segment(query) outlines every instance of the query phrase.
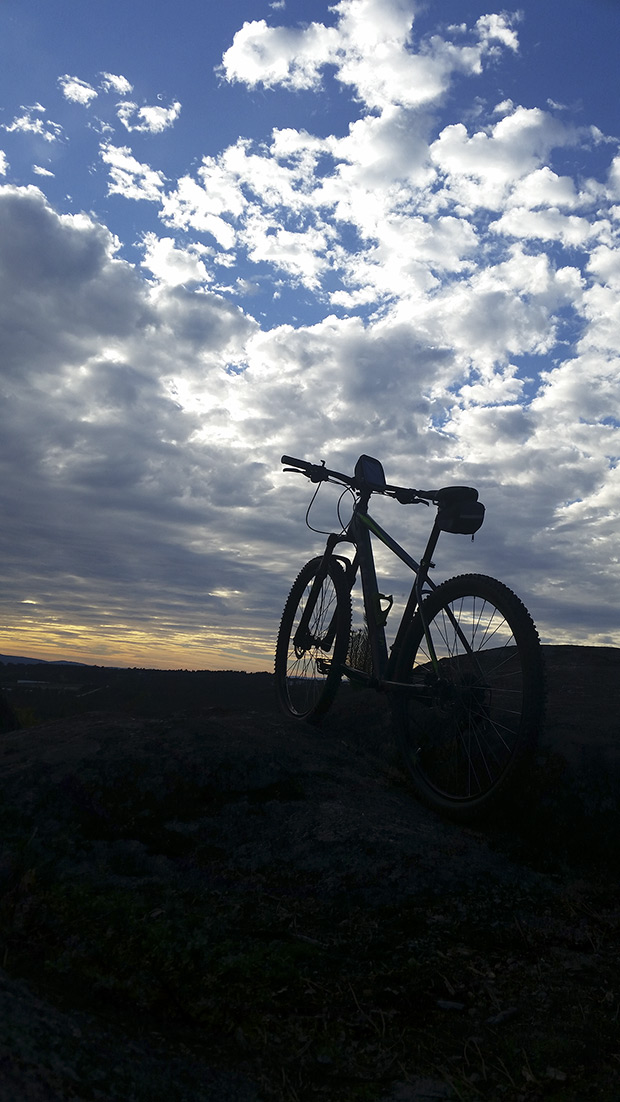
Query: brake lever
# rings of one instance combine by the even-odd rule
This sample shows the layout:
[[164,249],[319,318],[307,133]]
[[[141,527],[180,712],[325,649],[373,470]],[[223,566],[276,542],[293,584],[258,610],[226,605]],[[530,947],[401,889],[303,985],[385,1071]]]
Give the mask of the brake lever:
[[415,490],[396,489],[393,494],[393,495],[399,503],[404,505],[421,504],[428,506],[430,504],[423,499],[410,495],[415,494]]
[[329,481],[329,475],[323,470],[325,467],[325,461],[321,461],[322,466],[312,465],[310,469],[304,470],[294,467],[287,467],[283,468],[283,473],[299,473],[306,477],[313,483],[320,483]]
[[319,483],[329,481],[329,477],[327,473],[324,472],[325,465],[325,461],[321,460],[321,467],[314,465],[312,470],[309,472],[308,476],[313,483]]

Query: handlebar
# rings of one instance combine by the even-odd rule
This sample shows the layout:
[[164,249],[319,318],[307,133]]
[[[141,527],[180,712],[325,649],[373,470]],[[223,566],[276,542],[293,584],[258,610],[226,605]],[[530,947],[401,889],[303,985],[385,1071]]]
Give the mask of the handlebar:
[[285,455],[281,456],[281,462],[287,465],[287,470],[294,471],[298,473],[302,473],[312,481],[316,483],[326,481],[332,478],[346,485],[355,486],[355,479],[340,472],[334,471],[327,468],[324,463],[319,464],[315,464],[308,461]]
[[[315,464],[309,461],[289,456],[284,454],[280,461],[286,465],[286,470],[302,473],[314,483],[326,482],[332,480],[338,482],[355,490],[369,489],[354,477],[327,468],[324,464]],[[442,491],[436,490],[425,491],[386,484],[382,489],[372,488],[371,492],[378,493],[393,497],[402,504],[433,503],[438,504],[441,497]]]

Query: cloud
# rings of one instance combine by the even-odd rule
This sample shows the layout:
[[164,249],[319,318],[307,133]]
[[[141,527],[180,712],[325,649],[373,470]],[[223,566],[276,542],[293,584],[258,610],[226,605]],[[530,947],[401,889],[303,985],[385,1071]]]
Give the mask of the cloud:
[[490,229],[494,232],[518,238],[537,238],[548,241],[559,241],[566,246],[583,245],[596,231],[587,218],[564,214],[556,208],[550,208],[544,211],[535,211],[515,206],[503,214],[501,218],[491,224]]
[[[516,18],[496,14],[425,37],[414,4],[392,0],[343,0],[333,8],[333,26],[270,27],[263,19],[244,24],[223,59],[223,77],[249,86],[304,92],[304,125],[277,128],[174,167],[145,163],[144,145],[101,143],[98,171],[113,196],[132,200],[130,237],[122,244],[96,215],[59,215],[36,188],[0,188],[0,368],[6,400],[0,408],[5,555],[12,564],[10,585],[20,601],[35,601],[40,623],[88,623],[100,638],[111,639],[110,622],[170,640],[185,633],[191,653],[237,654],[243,639],[267,668],[276,615],[295,570],[314,545],[302,525],[307,486],[279,473],[279,455],[288,451],[350,470],[361,451],[378,454],[391,481],[421,485],[473,482],[489,509],[475,546],[446,539],[442,545],[441,572],[475,569],[496,573],[533,601],[549,639],[595,641],[613,630],[620,581],[610,552],[620,516],[617,475],[620,445],[616,397],[620,340],[620,157],[591,129],[573,126],[567,113],[520,104],[496,91],[484,103],[478,77],[519,48]],[[305,95],[319,90],[328,73],[347,93],[348,127],[314,133]],[[132,102],[127,79],[102,73],[101,89],[124,97],[126,130],[148,135],[172,120],[177,102],[154,117]],[[430,514],[377,503],[377,511],[406,543],[421,550]],[[337,500],[326,487],[318,502],[318,526],[334,527]],[[576,604],[574,578],[587,579],[591,616]],[[128,263],[138,227],[143,265]],[[458,102],[446,96],[458,79],[466,90]],[[43,122],[46,111],[35,104],[27,118]]]
[[201,283],[208,282],[210,277],[204,264],[200,257],[196,248],[182,249],[177,247],[172,237],[158,238],[154,233],[148,233],[143,240],[143,245],[145,257],[144,264],[163,284],[173,286],[189,283]]
[[260,84],[270,87],[278,85],[298,90],[311,88],[318,83],[321,68],[330,61],[338,46],[338,36],[335,30],[314,22],[304,29],[270,28],[263,19],[244,23],[242,29],[235,34],[233,44],[223,55],[222,70],[227,80],[244,82],[251,87]]
[[104,92],[113,92],[120,95],[126,96],[133,91],[133,87],[127,78],[121,75],[117,75],[107,72],[101,72],[101,87]]
[[408,107],[425,105],[444,95],[454,74],[461,72],[479,73],[484,55],[497,52],[497,44],[515,50],[519,42],[507,15],[492,15],[478,19],[471,42],[447,41],[437,34],[422,42],[417,50],[413,46],[415,5],[409,0],[341,0],[332,8],[338,19],[335,27],[313,22],[301,28],[269,27],[264,19],[248,22],[235,34],[232,45],[223,55],[221,71],[227,80],[242,82],[252,87],[261,84],[268,88],[279,86],[296,90],[316,88],[326,67],[334,67],[336,79],[352,88],[356,97],[369,109],[380,109],[396,104]]
[[519,49],[518,36],[512,25],[521,18],[517,15],[509,16],[505,13],[499,14],[495,13],[485,15],[479,18],[476,23],[476,28],[479,32],[481,40],[486,46],[490,46],[493,42],[499,42],[515,52]]
[[522,206],[528,209],[534,209],[542,207],[550,207],[568,210],[574,209],[580,205],[581,200],[573,179],[567,176],[560,176],[551,170],[548,165],[544,165],[518,180],[512,190],[509,200],[510,207],[518,207]]
[[103,143],[100,149],[100,155],[103,162],[109,166],[109,179],[108,190],[110,194],[118,194],[130,199],[159,202],[165,185],[165,178],[162,172],[138,161],[133,155],[129,147],[123,146],[114,146],[110,143]]
[[[382,5],[379,21],[375,0],[344,0],[334,8],[337,25],[274,29],[261,20],[245,24],[224,56],[223,71],[227,79],[290,88],[317,87],[323,67],[333,64],[337,78],[353,87],[368,113],[350,123],[348,135],[320,138],[300,129],[273,130],[271,145],[255,147],[245,138],[205,163],[195,180],[186,176],[164,196],[162,218],[168,226],[212,234],[226,250],[241,249],[254,264],[267,263],[337,307],[354,308],[400,302],[409,309],[416,295],[429,293],[447,273],[467,273],[481,244],[474,217],[481,208],[501,212],[491,232],[507,241],[518,238],[557,242],[566,247],[583,245],[592,232],[588,217],[570,211],[585,205],[572,180],[554,173],[547,162],[553,151],[582,141],[583,135],[548,112],[503,101],[501,118],[471,132],[462,121],[445,126],[433,139],[431,118],[423,107],[443,96],[454,74],[474,76],[502,50],[518,50],[515,20],[500,14],[483,17],[472,27],[451,28],[453,39],[436,36],[415,40],[414,6],[397,0]],[[352,230],[357,237],[354,249],[347,243]]]
[[122,101],[117,108],[117,116],[127,131],[140,133],[159,134],[173,125],[180,115],[181,103],[175,100],[169,107],[153,106],[145,106],[141,107],[130,101]]
[[309,227],[299,231],[292,231],[278,227],[268,218],[262,218],[256,212],[248,224],[242,239],[247,246],[249,259],[255,263],[267,262],[288,275],[294,282],[298,281],[305,287],[312,289],[319,287],[320,277],[330,264],[326,256],[330,234],[327,228],[320,230]]
[[[485,230],[485,248],[490,249],[494,238],[508,251],[515,238],[556,242],[565,247],[585,246],[591,237],[601,235],[587,215],[592,210],[593,196],[578,193],[572,180],[557,175],[544,163],[555,147],[566,148],[577,139],[576,132],[543,111],[511,107],[511,114],[470,135],[462,123],[443,128],[433,141],[427,119],[420,120],[413,110],[397,106],[353,122],[344,137],[319,138],[304,131],[274,130],[270,144],[257,147],[243,138],[216,157],[205,158],[196,179],[186,175],[162,197],[161,219],[171,228],[210,234],[226,250],[241,250],[254,265],[267,264],[338,307],[351,308],[391,303],[396,311],[412,310],[425,325],[427,315],[443,312],[442,300],[452,294],[448,283],[434,305],[425,300],[448,274],[465,279],[477,264],[482,242],[475,215],[480,208],[504,211]],[[538,315],[528,306],[529,341],[512,339],[482,342],[491,355],[513,355],[517,349],[541,352],[549,347],[548,306],[540,307]],[[517,334],[526,320],[524,304],[508,309]],[[497,290],[479,301],[500,303],[503,294]],[[466,283],[462,281],[459,302],[470,301]],[[509,286],[507,297],[515,297],[515,285]],[[553,199],[563,208],[548,205]]]
[[31,134],[41,137],[46,143],[53,143],[59,140],[63,133],[63,127],[51,120],[42,118],[41,115],[45,113],[45,109],[40,103],[30,106],[22,106],[23,115],[16,115],[11,124],[2,124],[2,128],[9,133]]
[[2,290],[2,360],[4,377],[54,372],[60,363],[69,366],[81,361],[89,332],[96,334],[95,343],[128,335],[139,316],[144,320],[146,303],[139,309],[133,270],[115,258],[118,244],[108,230],[83,215],[55,215],[37,187],[17,188],[6,186],[1,189],[0,225],[2,240],[0,275]]
[[92,101],[97,97],[97,91],[91,85],[77,77],[66,74],[58,78],[58,83],[65,98],[71,102],[79,103],[85,106],[89,106]]
[[[223,602],[208,597],[208,580],[242,594],[244,566],[224,544],[233,549],[240,538],[221,518],[248,507],[264,479],[264,470],[231,430],[227,396],[235,381],[224,369],[237,359],[254,325],[237,309],[217,296],[151,286],[117,257],[117,243],[104,227],[85,216],[57,216],[37,188],[0,188],[0,359],[3,381],[0,442],[4,523],[0,540],[16,600],[35,601],[38,622],[55,636],[54,621],[81,624],[106,636],[105,616],[132,625],[127,632],[179,630],[184,625],[204,650]],[[200,587],[204,596],[188,621],[187,594]],[[139,590],[141,611],[136,621],[132,608]],[[227,440],[225,464],[218,432]]]
[[[269,617],[284,595],[285,582],[308,541],[300,522],[305,489],[278,474],[279,454],[293,451],[349,469],[362,449],[380,455],[392,481],[432,485],[457,479],[478,482],[489,509],[483,554],[492,552],[496,570],[530,593],[551,547],[560,578],[567,540],[587,516],[592,534],[604,536],[617,505],[617,479],[607,457],[620,454],[619,429],[606,421],[618,369],[610,351],[618,336],[601,284],[584,289],[578,272],[556,270],[548,257],[532,257],[515,245],[508,260],[456,282],[426,300],[426,315],[375,320],[327,316],[316,325],[262,329],[239,309],[195,282],[206,270],[210,254],[149,235],[143,244],[154,279],[147,281],[118,257],[118,243],[105,227],[85,215],[58,216],[37,189],[0,188],[0,351],[5,391],[0,438],[5,549],[15,598],[36,602],[34,614],[53,636],[53,620],[85,625],[105,641],[111,630],[102,609],[138,648],[148,632],[163,641],[184,631],[193,641],[187,655],[209,652],[232,664],[235,638],[252,636],[257,655],[267,655],[272,641]],[[507,352],[553,342],[553,313],[580,298],[586,320],[581,353],[548,371],[534,400],[525,398],[527,380]],[[385,522],[408,527],[402,538],[421,544],[429,517],[392,510]],[[327,490],[315,519],[331,528],[336,501]],[[441,566],[459,568],[460,546],[446,542]],[[594,263],[614,273],[603,252]],[[548,594],[535,597],[547,608]]]
[[177,228],[211,234],[223,249],[232,249],[236,241],[236,229],[227,216],[237,219],[248,206],[240,184],[239,174],[234,163],[237,151],[233,148],[225,153],[219,161],[215,158],[205,157],[198,172],[198,182],[188,175],[180,178],[175,188],[169,190],[162,201],[161,217],[165,224]]
[[6,155],[4,151],[0,150],[0,175],[6,175],[9,167],[9,164]]
[[530,184],[534,173],[541,168],[552,150],[574,144],[577,137],[574,130],[539,108],[527,108],[516,106],[512,112],[493,124],[470,135],[462,122],[452,124],[444,128],[430,148],[431,159],[446,182],[440,197],[458,204],[465,213],[477,208],[500,209],[512,188],[529,178]]

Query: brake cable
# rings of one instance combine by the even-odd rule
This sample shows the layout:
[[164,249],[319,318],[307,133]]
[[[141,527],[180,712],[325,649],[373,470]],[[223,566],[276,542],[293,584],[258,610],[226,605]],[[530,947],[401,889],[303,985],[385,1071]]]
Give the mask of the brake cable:
[[[308,529],[318,534],[325,535],[331,535],[329,531],[317,529],[313,527],[309,520],[310,513],[323,482],[323,479],[317,486],[307,508],[305,516],[305,522]],[[341,503],[346,494],[349,493],[354,497],[354,492],[351,487],[345,486],[338,500],[337,507],[337,519],[341,526],[341,534],[344,534],[349,522],[344,523],[340,514],[340,509]],[[324,481],[332,481],[328,479]]]

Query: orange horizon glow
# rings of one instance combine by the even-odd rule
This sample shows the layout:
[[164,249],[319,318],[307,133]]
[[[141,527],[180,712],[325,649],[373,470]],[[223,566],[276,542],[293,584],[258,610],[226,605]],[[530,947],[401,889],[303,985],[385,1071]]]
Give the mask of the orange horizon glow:
[[10,656],[31,658],[46,662],[75,662],[88,665],[127,668],[202,670],[235,670],[241,672],[270,672],[273,667],[273,643],[254,637],[218,634],[208,638],[171,632],[168,638],[134,628],[100,631],[80,625],[66,624],[45,631],[36,626],[0,631],[0,653]]
[[[270,635],[214,633],[206,637],[161,629],[156,633],[125,625],[115,630],[107,626],[96,629],[82,625],[37,625],[33,624],[0,631],[0,654],[49,662],[73,662],[100,667],[201,671],[273,672],[275,638]],[[606,634],[588,634],[575,638],[574,631],[559,629],[546,631],[539,625],[541,641],[544,645],[572,645],[616,648],[620,643]]]

